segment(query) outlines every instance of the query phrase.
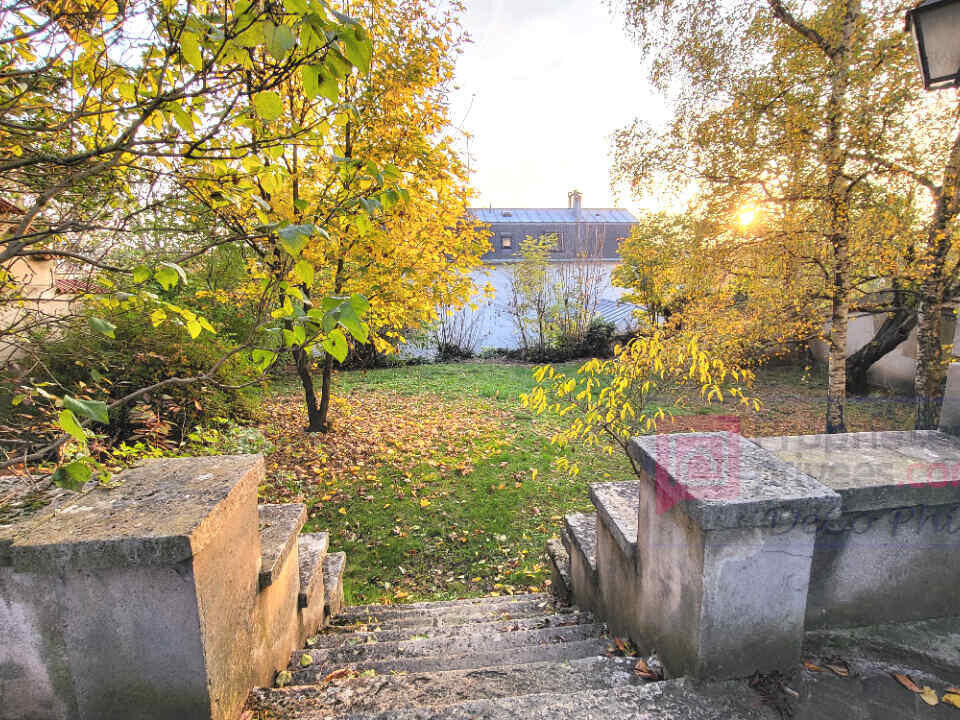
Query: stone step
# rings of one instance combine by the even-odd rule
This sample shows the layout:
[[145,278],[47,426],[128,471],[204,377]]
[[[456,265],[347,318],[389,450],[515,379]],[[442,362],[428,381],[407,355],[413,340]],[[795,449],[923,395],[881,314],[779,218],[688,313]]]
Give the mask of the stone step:
[[438,628],[432,625],[416,630],[404,629],[343,632],[349,628],[367,626],[329,627],[323,633],[311,639],[310,647],[319,648],[328,648],[344,645],[355,645],[373,642],[389,642],[431,637],[465,635],[479,633],[492,634],[552,627],[560,627],[594,623],[594,617],[591,613],[577,612],[570,612],[551,615],[540,615],[503,621],[466,623],[459,625],[449,625]]
[[475,633],[388,642],[377,642],[324,649],[318,648],[294,653],[291,669],[296,670],[303,655],[309,655],[315,663],[326,665],[340,665],[382,660],[397,660],[472,653],[488,653],[499,649],[580,641],[604,636],[606,628],[602,624],[588,624],[497,633]]
[[374,677],[348,677],[317,685],[276,688],[257,688],[252,695],[249,708],[268,717],[274,716],[292,720],[317,720],[345,714],[376,713],[428,706],[446,705],[469,700],[492,699],[525,694],[554,692],[567,693],[593,689],[606,689],[643,683],[634,672],[635,660],[627,658],[590,657],[559,663],[538,663],[401,675],[382,675]]
[[392,605],[371,605],[351,606],[345,610],[344,616],[367,616],[375,614],[382,617],[389,617],[399,614],[410,614],[437,611],[447,609],[469,608],[480,605],[488,606],[526,602],[550,602],[551,596],[546,593],[488,596],[442,601],[429,601]]
[[577,554],[581,556],[586,566],[595,574],[597,570],[596,537],[596,514],[572,513],[566,515],[564,519],[565,527],[565,532],[562,536],[566,549],[571,556]]
[[[528,694],[491,699],[477,699],[436,707],[425,707],[391,710],[373,714],[349,712],[335,716],[343,720],[667,720],[778,720],[782,716],[772,708],[764,705],[758,695],[748,688],[746,682],[726,683],[697,687],[682,679],[662,682],[598,689],[592,689],[569,693],[557,692]],[[312,718],[324,718],[322,714]]]
[[600,613],[601,605],[597,559],[597,514],[572,513],[565,516],[565,527],[561,537],[569,556],[570,564],[571,590],[572,602],[584,609]]
[[302,609],[312,606],[313,603],[325,603],[325,586],[323,580],[323,569],[324,561],[327,555],[329,540],[327,532],[305,533],[300,535],[298,541],[299,576],[300,580],[298,599],[298,607]]
[[331,672],[342,668],[363,672],[371,670],[378,674],[395,673],[417,673],[489,667],[499,665],[509,665],[539,662],[558,662],[606,654],[609,642],[598,638],[593,639],[546,645],[538,645],[501,649],[488,652],[415,658],[398,658],[386,660],[374,660],[342,665],[312,665],[294,672],[291,685],[313,684],[319,682]]
[[263,589],[271,585],[279,574],[284,562],[296,546],[298,536],[307,518],[306,506],[302,504],[260,504],[258,508],[258,517],[261,559],[259,578],[259,588]]
[[515,617],[529,617],[537,614],[546,615],[555,613],[556,607],[553,598],[547,595],[520,595],[447,602],[419,604],[415,606],[363,606],[346,608],[338,624],[363,624],[397,628],[428,625],[433,622],[459,624],[463,622],[505,620]]
[[551,562],[551,589],[553,594],[559,602],[566,605],[572,601],[572,582],[570,572],[570,557],[564,545],[560,539],[550,539],[547,544],[547,552]]
[[589,486],[590,498],[597,510],[598,522],[602,522],[613,538],[626,558],[634,558],[638,537],[638,515],[640,499],[640,482],[612,482],[610,483],[594,483]]
[[340,614],[343,606],[344,595],[343,586],[343,577],[346,561],[346,555],[343,551],[326,555],[323,561],[323,576],[325,591],[325,601],[326,607],[325,612],[327,619],[332,618]]

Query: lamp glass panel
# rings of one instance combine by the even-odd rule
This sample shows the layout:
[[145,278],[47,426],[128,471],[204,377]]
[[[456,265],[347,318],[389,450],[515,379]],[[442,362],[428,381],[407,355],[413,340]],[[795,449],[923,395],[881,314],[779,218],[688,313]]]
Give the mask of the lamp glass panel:
[[952,2],[916,13],[914,20],[918,25],[917,29],[922,38],[931,80],[957,74],[960,69],[960,2]]

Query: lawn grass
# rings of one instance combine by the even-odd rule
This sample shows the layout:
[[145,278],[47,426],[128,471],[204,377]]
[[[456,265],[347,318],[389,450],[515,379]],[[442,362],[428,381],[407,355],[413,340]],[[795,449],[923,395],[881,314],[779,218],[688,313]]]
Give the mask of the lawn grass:
[[[469,362],[338,373],[335,380],[337,401],[332,410],[333,430],[327,435],[304,434],[305,419],[296,385],[279,384],[265,400],[260,425],[278,449],[268,458],[268,481],[260,490],[264,501],[304,501],[308,506],[308,530],[329,530],[331,549],[348,553],[345,590],[348,603],[437,599],[545,590],[550,567],[543,553],[546,541],[560,532],[564,513],[591,510],[587,488],[589,482],[633,479],[624,458],[578,450],[575,457],[584,471],[576,478],[561,473],[552,466],[559,453],[550,442],[557,420],[532,414],[520,406],[519,395],[533,387],[532,366],[489,362]],[[824,373],[793,368],[762,370],[753,393],[763,401],[762,411],[738,416],[744,435],[820,432],[823,421]],[[911,408],[903,398],[881,394],[850,403],[850,430],[909,428]],[[666,430],[707,429],[715,415],[735,412],[724,406],[704,407],[693,394],[683,407],[664,397],[675,413]]]

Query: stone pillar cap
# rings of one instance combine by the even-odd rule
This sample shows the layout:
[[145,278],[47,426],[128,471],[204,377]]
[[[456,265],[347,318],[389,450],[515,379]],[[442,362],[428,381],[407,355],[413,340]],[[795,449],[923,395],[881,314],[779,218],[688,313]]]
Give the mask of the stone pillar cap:
[[821,482],[737,433],[718,432],[665,434],[635,437],[628,443],[628,451],[634,462],[657,487],[658,510],[665,512],[676,505],[705,530],[768,526],[787,520],[815,516],[821,520],[839,513],[840,496]]
[[127,470],[118,475],[114,487],[98,487],[83,493],[21,528],[9,528],[8,558],[17,569],[26,572],[54,572],[62,568],[94,568],[175,565],[200,552],[235,506],[249,499],[244,491],[256,487],[265,470],[261,455],[226,456],[148,460],[143,466]]

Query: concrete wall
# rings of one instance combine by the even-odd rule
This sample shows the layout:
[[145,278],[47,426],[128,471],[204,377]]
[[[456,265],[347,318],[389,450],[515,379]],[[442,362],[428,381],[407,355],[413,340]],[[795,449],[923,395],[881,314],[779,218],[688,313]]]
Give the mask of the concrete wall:
[[[917,332],[915,328],[903,343],[874,364],[867,373],[870,384],[909,394],[913,393],[917,351]],[[875,332],[883,322],[884,315],[860,314],[852,314],[848,323],[847,353],[852,354],[872,339]],[[943,341],[954,345],[954,357],[960,360],[960,339],[956,334],[958,329],[955,316],[951,313],[945,316]],[[826,341],[812,341],[810,347],[815,358],[822,363],[827,363],[829,351]],[[949,393],[958,406],[957,413],[960,420],[960,375],[957,375],[956,392]],[[960,373],[960,365],[958,369],[951,372]]]

